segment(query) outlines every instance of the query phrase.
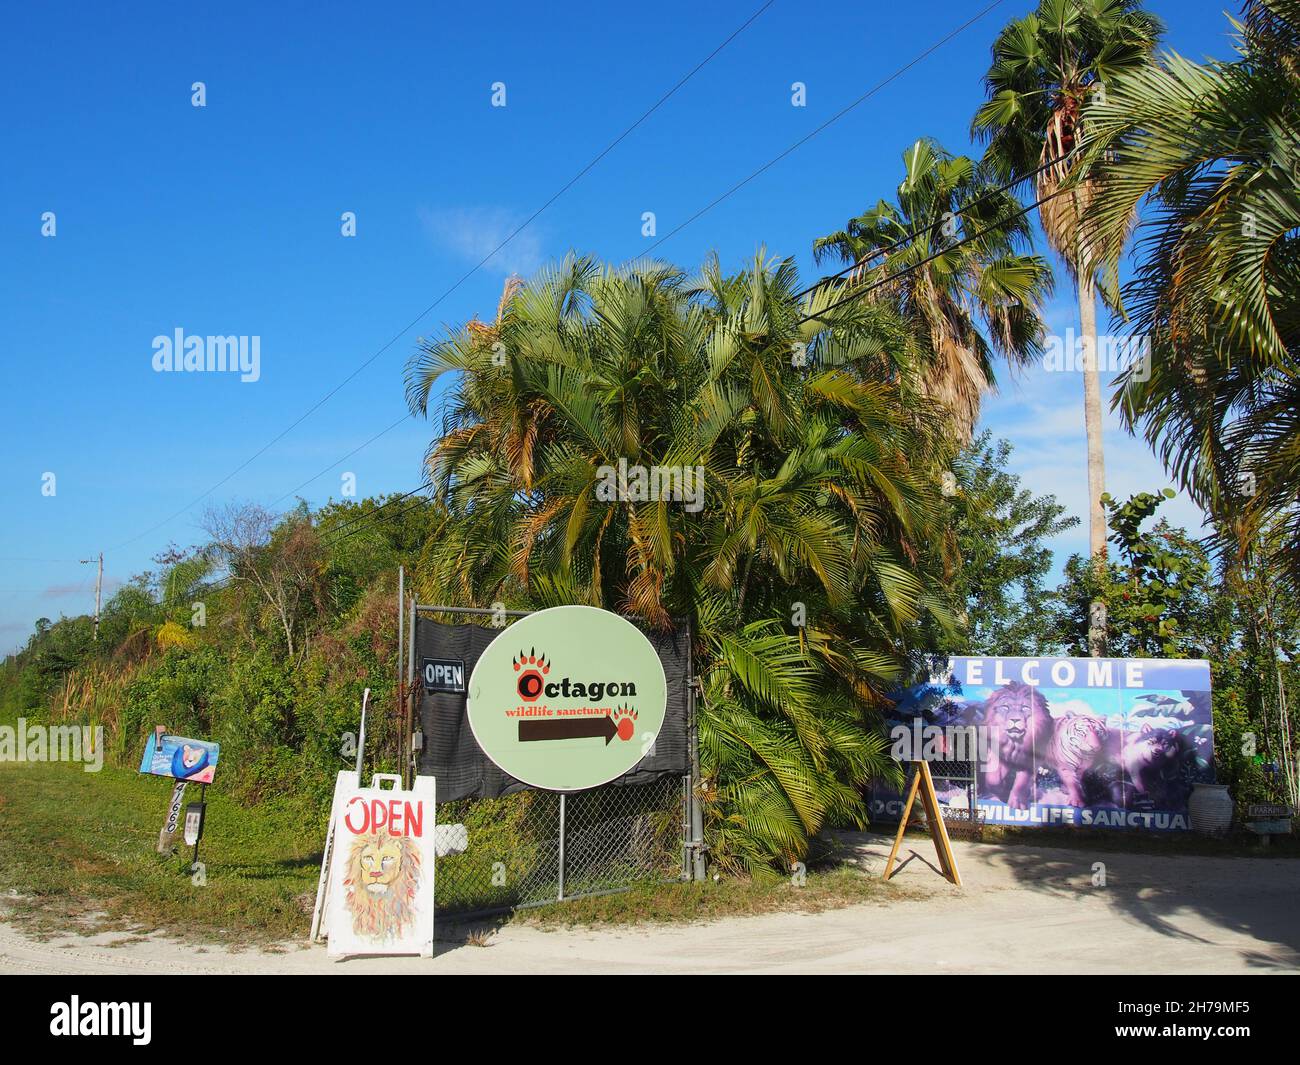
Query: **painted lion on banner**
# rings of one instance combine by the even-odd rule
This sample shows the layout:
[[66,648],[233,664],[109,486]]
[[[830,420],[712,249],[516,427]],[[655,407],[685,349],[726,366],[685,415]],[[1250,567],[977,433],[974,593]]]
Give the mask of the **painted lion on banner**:
[[421,877],[421,856],[418,848],[407,838],[381,834],[357,835],[351,842],[347,863],[345,908],[351,914],[354,933],[378,941],[389,941],[402,938],[416,918],[417,898]]
[[1012,682],[991,695],[984,703],[984,722],[991,732],[985,779],[987,789],[1014,809],[1027,809],[1032,801],[1036,765],[1043,760],[1053,734],[1053,724],[1047,702],[1037,689],[1020,682]]

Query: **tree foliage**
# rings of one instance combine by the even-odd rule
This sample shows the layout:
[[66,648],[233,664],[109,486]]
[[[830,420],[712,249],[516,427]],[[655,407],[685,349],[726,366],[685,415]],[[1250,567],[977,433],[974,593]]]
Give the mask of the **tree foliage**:
[[943,408],[950,428],[961,443],[968,443],[978,418],[982,395],[996,385],[994,362],[1000,356],[1016,367],[1042,354],[1041,303],[1051,289],[1051,272],[1044,260],[1028,251],[1031,241],[1029,224],[1013,193],[996,188],[968,156],[953,156],[932,140],[919,139],[904,152],[904,174],[893,203],[882,200],[846,225],[845,229],[816,240],[813,247],[818,262],[833,253],[846,263],[858,265],[837,287],[844,297],[866,286],[871,298],[889,304],[915,332],[919,354],[914,387]]
[[[1263,525],[1281,526],[1282,534],[1274,539],[1283,576],[1300,581],[1300,279],[1300,4],[1297,0],[1261,0],[1247,4],[1236,61],[1198,64],[1175,54],[1117,77],[1104,99],[1091,102],[1087,111],[1090,168],[1097,190],[1087,219],[1090,237],[1107,265],[1108,287],[1122,300],[1132,333],[1150,342],[1151,360],[1124,375],[1118,405],[1128,425],[1144,434],[1176,478],[1217,519],[1222,546],[1244,552]],[[1133,215],[1141,207],[1132,281],[1120,288],[1119,265]]]
[[[912,349],[907,326],[890,307],[863,300],[829,310],[837,295],[825,287],[801,297],[793,263],[759,255],[746,270],[727,276],[712,259],[695,279],[658,261],[616,268],[573,257],[511,293],[493,326],[459,329],[425,345],[407,368],[412,410],[426,415],[442,375],[456,374],[442,400],[447,413],[428,453],[429,478],[448,517],[440,537],[425,550],[417,580],[422,594],[459,605],[587,603],[637,616],[650,626],[690,623],[702,682],[701,743],[714,859],[728,867],[754,870],[803,857],[810,837],[825,823],[863,824],[862,786],[871,775],[895,771],[883,751],[876,712],[900,673],[903,633],[922,616],[947,619],[941,583],[918,564],[929,541],[942,536],[943,511],[933,471],[951,447],[924,407],[901,402]],[[630,480],[607,492],[611,470],[699,471],[698,496],[647,499]]]

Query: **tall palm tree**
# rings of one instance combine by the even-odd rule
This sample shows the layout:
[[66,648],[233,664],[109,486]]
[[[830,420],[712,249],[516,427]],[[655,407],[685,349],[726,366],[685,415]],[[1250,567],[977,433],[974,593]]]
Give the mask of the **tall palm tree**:
[[[1088,176],[1076,172],[1084,106],[1119,75],[1146,66],[1164,28],[1158,18],[1142,9],[1138,0],[1041,0],[1035,12],[1009,23],[998,36],[985,82],[989,97],[973,118],[972,133],[988,142],[983,160],[997,178],[1004,180],[1038,171],[1034,178],[1043,230],[1076,283],[1081,337],[1086,360],[1094,360],[1097,349],[1097,256],[1081,229],[1080,218],[1095,194]],[[1102,496],[1105,490],[1100,383],[1094,361],[1084,375],[1084,407],[1088,462],[1090,555],[1097,565],[1104,563],[1107,534]],[[1104,621],[1095,609],[1089,643],[1094,656],[1104,652]]]
[[1140,429],[1193,497],[1217,519],[1225,546],[1244,557],[1260,529],[1269,528],[1287,575],[1300,584],[1300,0],[1257,0],[1246,5],[1237,61],[1197,64],[1177,55],[1115,79],[1105,100],[1089,106],[1089,158],[1096,160],[1098,196],[1086,219],[1089,234],[1107,265],[1105,281],[1114,290],[1130,216],[1144,203],[1134,280],[1121,291],[1134,332],[1150,338],[1150,374],[1127,373],[1117,400],[1129,428]]
[[893,204],[883,201],[849,222],[845,229],[814,241],[814,257],[819,262],[834,252],[843,262],[860,264],[843,287],[849,290],[864,283],[878,285],[872,297],[890,302],[917,330],[921,345],[917,384],[921,393],[936,400],[948,413],[958,442],[970,442],[984,393],[996,387],[993,360],[1000,355],[1013,364],[1023,364],[1042,353],[1041,303],[1051,289],[1052,273],[1041,257],[1023,252],[1031,242],[1030,227],[1014,194],[991,187],[967,156],[953,156],[931,139],[918,139],[903,153],[904,175]]
[[[901,633],[925,611],[944,619],[940,583],[915,565],[941,513],[932,471],[951,445],[901,402],[897,386],[909,332],[890,309],[859,300],[829,312],[835,293],[822,289],[800,300],[792,262],[766,262],[761,253],[749,270],[727,277],[712,260],[695,280],[663,262],[642,262],[618,269],[571,257],[513,293],[498,317],[490,344],[479,328],[458,329],[422,347],[407,368],[408,401],[416,413],[427,413],[434,384],[454,372],[444,423],[429,452],[429,478],[451,514],[438,539],[428,544],[416,581],[422,593],[460,605],[496,601],[538,607],[576,601],[635,614],[654,626],[690,619],[703,689],[700,723],[711,852],[721,865],[754,870],[798,859],[823,823],[863,823],[862,782],[874,775],[893,775],[875,712],[899,675]],[[621,459],[633,467],[703,471],[688,499],[641,498],[629,483],[606,491]]]

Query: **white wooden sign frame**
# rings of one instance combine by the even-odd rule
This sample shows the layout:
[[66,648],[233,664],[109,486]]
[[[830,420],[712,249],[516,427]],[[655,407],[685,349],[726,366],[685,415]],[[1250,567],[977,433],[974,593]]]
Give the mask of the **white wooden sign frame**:
[[437,846],[436,783],[432,776],[417,776],[411,791],[403,791],[397,774],[374,774],[369,788],[360,787],[359,773],[341,770],[337,778],[311,933],[313,942],[323,933],[329,940],[328,954],[336,956],[417,954],[432,958],[434,946],[435,856]]

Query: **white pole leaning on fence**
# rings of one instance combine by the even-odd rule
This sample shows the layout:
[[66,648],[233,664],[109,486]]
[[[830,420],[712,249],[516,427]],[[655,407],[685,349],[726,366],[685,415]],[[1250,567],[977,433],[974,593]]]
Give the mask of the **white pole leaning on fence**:
[[407,633],[407,687],[406,700],[407,710],[404,720],[404,729],[408,746],[408,755],[403,769],[404,779],[409,780],[412,786],[417,774],[418,765],[413,743],[413,734],[419,726],[419,705],[415,698],[416,672],[415,674],[417,604],[415,596],[410,595],[409,600],[409,613]]
[[357,749],[356,771],[359,783],[361,779],[365,741],[366,719],[370,689],[365,688],[363,695],[360,730]]
[[[405,763],[407,724],[406,719],[407,707],[403,684],[404,646],[404,566],[399,565],[396,611],[397,615],[396,678],[395,694],[397,719],[401,724],[403,734],[399,741],[399,767],[404,767]],[[403,771],[403,783],[406,778]]]

